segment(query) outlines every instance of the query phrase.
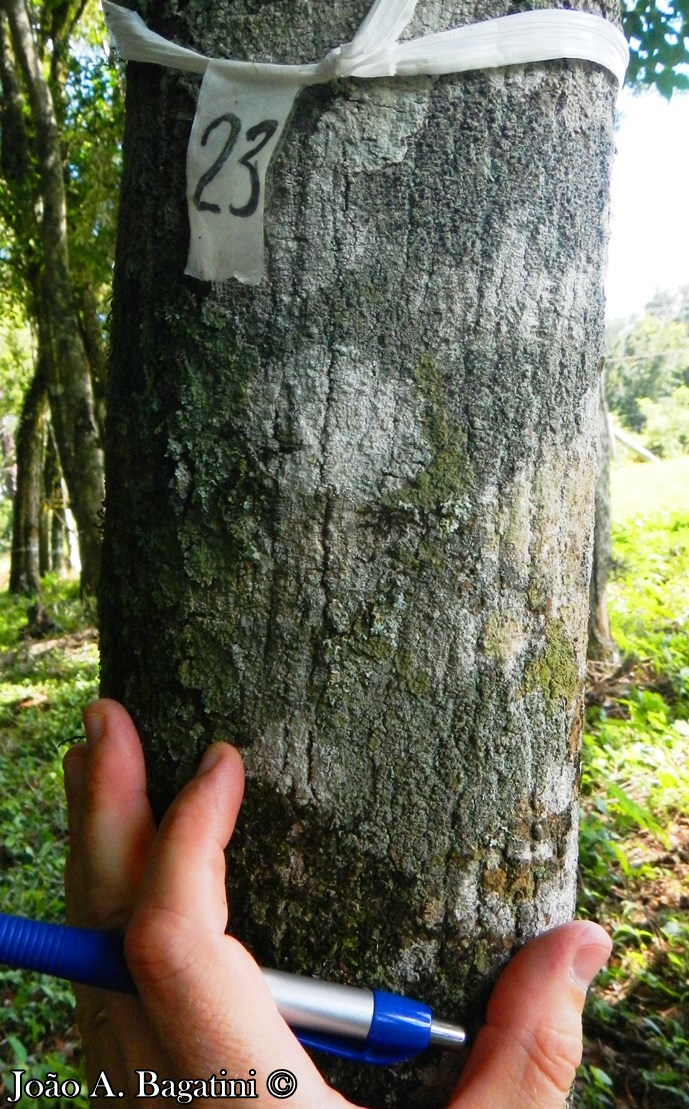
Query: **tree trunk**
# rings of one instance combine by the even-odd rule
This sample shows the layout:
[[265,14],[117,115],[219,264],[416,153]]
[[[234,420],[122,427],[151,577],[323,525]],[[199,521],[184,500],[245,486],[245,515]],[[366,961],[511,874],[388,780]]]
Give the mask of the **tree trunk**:
[[50,427],[46,442],[43,482],[44,480],[44,503],[42,517],[44,522],[45,540],[41,539],[45,544],[45,573],[51,571],[59,573],[63,568],[64,557],[63,553],[64,507],[62,492],[62,476],[60,471],[57,449],[54,436]]
[[588,656],[591,660],[614,661],[618,658],[617,648],[612,635],[607,604],[607,585],[610,573],[611,555],[611,523],[610,468],[612,453],[612,438],[605,389],[604,375],[601,375],[600,385],[599,434],[599,473],[595,494],[595,518],[593,555],[589,599]]
[[47,383],[50,408],[62,467],[79,530],[83,593],[92,595],[97,589],[100,558],[99,516],[103,498],[103,465],[89,371],[71,284],[67,240],[66,206],[59,133],[51,94],[34,41],[28,12],[24,0],[1,0],[9,23],[12,44],[30,104],[40,178],[42,213],[39,226],[42,254],[42,272],[34,290],[52,354],[47,363]]
[[90,286],[83,286],[76,291],[81,332],[88,360],[94,401],[94,409],[100,436],[104,437],[105,426],[107,381],[107,354],[103,338],[101,323],[98,317],[98,307],[93,290]]
[[24,399],[16,437],[16,490],[13,506],[13,531],[9,586],[10,594],[40,594],[40,520],[43,483],[44,438],[47,397],[43,367],[40,360]]
[[[454,77],[345,81],[303,92],[272,172],[267,219],[268,281],[256,288],[183,278],[188,232],[183,165],[196,94],[195,80],[149,66],[130,66],[123,191],[114,296],[102,622],[103,691],[128,703],[145,737],[154,805],[161,811],[192,772],[208,741],[227,737],[242,748],[249,772],[246,804],[231,852],[232,927],[265,965],[406,991],[474,1029],[491,981],[517,943],[573,915],[576,871],[576,802],[597,457],[598,370],[603,338],[602,274],[615,88],[610,76],[591,65],[555,63]],[[370,6],[368,0],[309,6],[279,0],[260,16],[242,1],[176,7],[159,0],[145,9],[151,26],[202,52],[291,62],[315,59],[351,37]],[[456,1061],[431,1054],[395,1071],[324,1063],[345,1092],[367,1105],[441,1106],[455,1075]],[[409,33],[416,36],[509,9],[448,1],[420,5]]]

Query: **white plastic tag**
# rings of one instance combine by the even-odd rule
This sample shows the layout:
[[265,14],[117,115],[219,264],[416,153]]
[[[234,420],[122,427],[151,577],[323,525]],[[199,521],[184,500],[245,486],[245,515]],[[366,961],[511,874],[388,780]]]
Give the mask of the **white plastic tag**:
[[233,276],[244,283],[258,284],[264,275],[264,211],[265,179],[268,166],[303,82],[297,78],[287,76],[271,83],[237,75],[232,66],[219,60],[208,65],[202,84],[187,153],[187,178],[190,227],[190,247],[186,273],[199,279],[220,281]]
[[259,283],[264,273],[263,215],[266,172],[297,95],[304,86],[343,77],[367,77],[449,73],[568,58],[592,61],[609,69],[621,85],[628,61],[628,48],[623,33],[599,15],[565,9],[534,10],[489,20],[402,42],[398,39],[413,17],[418,0],[376,0],[351,42],[333,49],[322,62],[297,66],[213,60],[171,43],[148,29],[138,15],[107,0],[102,0],[107,24],[122,56],[132,61],[149,62],[205,74],[187,153],[187,180],[191,241],[186,273],[203,280],[220,281],[232,276],[245,283]]

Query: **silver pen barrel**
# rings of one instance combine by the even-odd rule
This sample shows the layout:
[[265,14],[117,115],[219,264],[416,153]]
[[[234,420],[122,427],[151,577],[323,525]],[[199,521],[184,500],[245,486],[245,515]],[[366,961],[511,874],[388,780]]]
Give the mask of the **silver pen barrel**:
[[[369,1035],[374,1013],[374,995],[371,991],[264,968],[262,972],[279,1011],[285,1021],[294,1028],[363,1040]],[[460,1027],[432,1017],[430,1031],[429,1045],[451,1050],[460,1050],[466,1042],[466,1032]]]
[[265,968],[263,974],[278,1009],[284,1020],[293,1027],[364,1040],[368,1036],[373,1016],[374,1000],[372,991],[319,980]]

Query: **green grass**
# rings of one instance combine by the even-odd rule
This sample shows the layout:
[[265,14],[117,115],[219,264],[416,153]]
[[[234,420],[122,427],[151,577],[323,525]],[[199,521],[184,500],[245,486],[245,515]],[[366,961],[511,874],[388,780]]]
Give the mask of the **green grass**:
[[[52,921],[64,921],[63,874],[66,838],[61,760],[70,739],[81,732],[81,710],[97,693],[97,651],[94,635],[84,631],[85,618],[78,600],[78,584],[56,580],[47,582],[44,600],[58,626],[47,642],[20,638],[29,602],[0,593],[0,903],[5,911]],[[79,1079],[77,1034],[74,1025],[74,1004],[70,986],[50,976],[0,969],[1,1020],[0,1025],[0,1074],[19,1067],[35,1079],[55,1070],[63,1079]],[[56,1106],[55,1099],[21,1099],[20,1106]],[[70,1106],[87,1106],[86,1098],[69,1100]]]
[[655,520],[682,510],[689,510],[689,456],[683,456],[657,463],[633,462],[613,465],[611,472],[611,485],[613,505],[613,518],[616,525],[624,526],[634,521]]
[[601,920],[613,935],[614,950],[609,969],[599,977],[590,995],[586,1020],[587,1044],[576,1104],[591,1109],[620,1105],[669,1109],[689,1104],[689,711],[689,458],[654,464],[628,464],[613,471],[613,573],[608,592],[613,633],[622,657],[621,666],[612,667],[602,696],[589,708],[583,755],[580,884],[580,914]]
[[680,458],[657,464],[629,465],[613,471],[614,557],[614,574],[609,593],[616,640],[621,652],[651,658],[658,672],[665,675],[677,693],[689,692],[689,637],[687,633],[689,612],[689,458]]

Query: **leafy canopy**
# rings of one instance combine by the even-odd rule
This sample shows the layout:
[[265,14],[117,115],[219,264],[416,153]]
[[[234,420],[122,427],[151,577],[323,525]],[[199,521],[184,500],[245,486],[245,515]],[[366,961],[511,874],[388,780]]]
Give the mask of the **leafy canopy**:
[[658,4],[651,0],[623,0],[623,19],[624,29],[630,43],[631,56],[626,85],[639,89],[654,87],[669,100],[673,91],[689,89],[689,0],[667,0]]

